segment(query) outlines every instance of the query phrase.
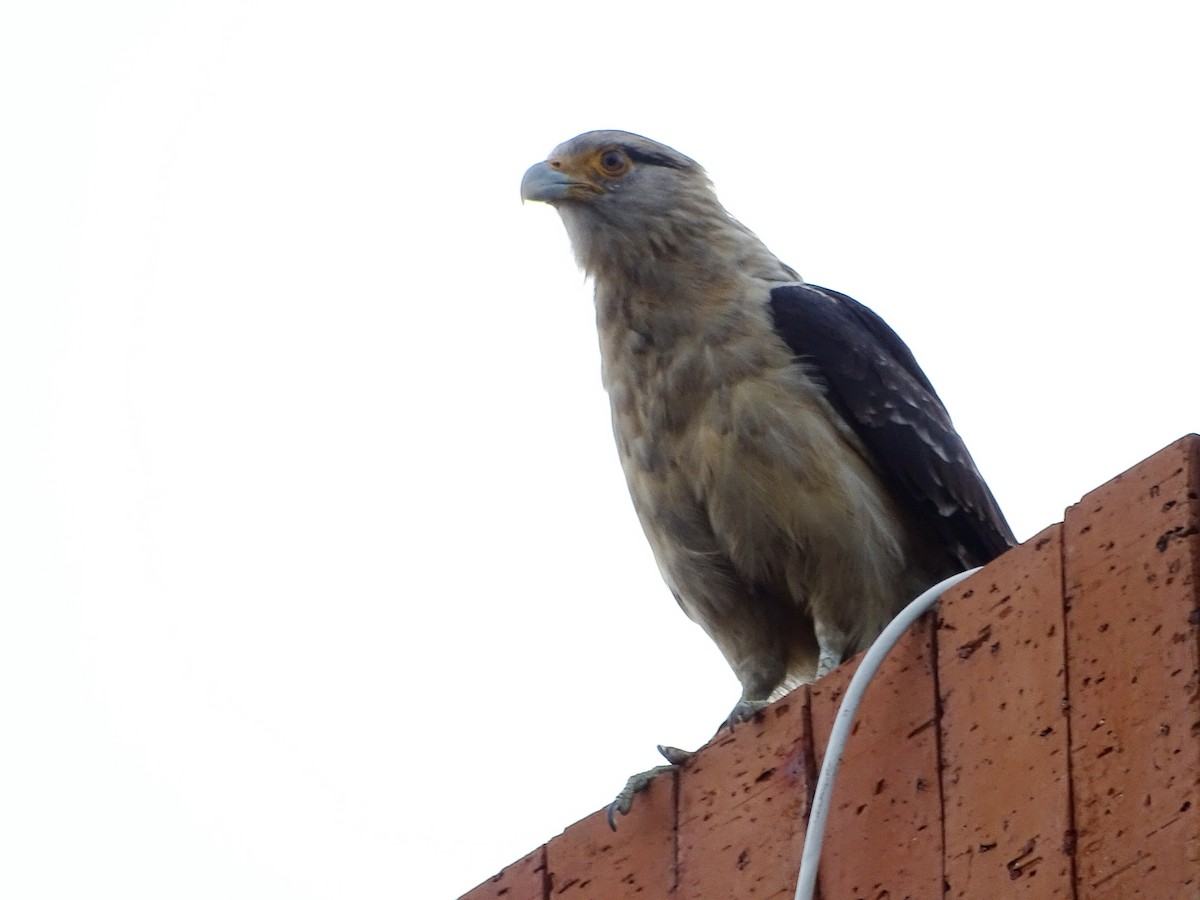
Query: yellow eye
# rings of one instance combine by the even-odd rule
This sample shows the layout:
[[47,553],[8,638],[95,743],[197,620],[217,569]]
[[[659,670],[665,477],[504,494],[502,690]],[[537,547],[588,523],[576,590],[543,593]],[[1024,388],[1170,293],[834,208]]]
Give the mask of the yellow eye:
[[616,176],[624,173],[629,168],[629,162],[627,157],[621,150],[615,149],[610,149],[605,151],[599,156],[598,163],[600,168],[604,174],[611,176]]

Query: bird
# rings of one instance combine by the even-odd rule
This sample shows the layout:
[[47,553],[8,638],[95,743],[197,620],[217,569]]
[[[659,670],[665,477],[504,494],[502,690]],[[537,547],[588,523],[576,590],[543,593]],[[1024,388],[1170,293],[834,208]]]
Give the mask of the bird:
[[593,285],[603,384],[608,394],[616,447],[636,513],[670,593],[685,613],[714,641],[741,684],[741,696],[726,721],[732,726],[799,685],[814,681],[872,642],[906,602],[945,577],[991,561],[1017,541],[937,393],[907,346],[878,314],[845,294],[807,283],[722,206],[703,167],[665,144],[629,132],[602,130],[578,134],[525,171],[521,199],[550,204],[562,218],[577,262]]

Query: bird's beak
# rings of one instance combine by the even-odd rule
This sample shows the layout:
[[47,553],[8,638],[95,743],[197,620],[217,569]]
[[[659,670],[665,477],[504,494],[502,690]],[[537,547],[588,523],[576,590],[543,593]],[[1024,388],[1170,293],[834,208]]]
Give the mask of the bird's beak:
[[551,167],[547,162],[539,162],[529,168],[522,179],[521,188],[521,199],[551,203],[566,198],[569,190],[576,182],[560,171]]

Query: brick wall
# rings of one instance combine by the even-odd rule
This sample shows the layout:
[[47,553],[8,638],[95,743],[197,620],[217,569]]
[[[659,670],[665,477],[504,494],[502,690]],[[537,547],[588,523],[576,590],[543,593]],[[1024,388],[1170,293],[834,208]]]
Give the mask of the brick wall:
[[[923,618],[896,646],[867,692],[838,777],[818,885],[823,900],[903,898],[1200,898],[1200,437],[1189,435],[1085,497],[1053,525],[944,595],[938,611]],[[463,896],[463,900],[583,900],[593,898],[792,898],[810,797],[838,703],[858,661],[853,659],[813,686],[794,691],[758,717],[711,741],[677,775],[659,778],[612,833],[598,811]]]

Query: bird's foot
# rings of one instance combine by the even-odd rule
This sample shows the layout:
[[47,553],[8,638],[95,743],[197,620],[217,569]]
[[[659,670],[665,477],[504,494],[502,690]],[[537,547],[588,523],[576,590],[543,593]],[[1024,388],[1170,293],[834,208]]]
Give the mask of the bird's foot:
[[663,774],[676,768],[673,764],[658,766],[630,777],[624,787],[606,809],[606,817],[611,830],[616,831],[616,816],[618,812],[623,816],[627,814],[632,806],[634,796],[647,788],[654,779]]
[[724,723],[725,727],[732,729],[735,725],[748,721],[753,718],[771,703],[768,699],[751,700],[743,698],[735,706]]
[[660,765],[630,777],[624,787],[606,809],[606,817],[611,830],[616,831],[616,814],[626,815],[632,807],[634,796],[647,788],[654,779],[663,774],[675,770],[693,756],[691,752],[668,746],[658,745],[657,749],[668,761],[668,765]]

